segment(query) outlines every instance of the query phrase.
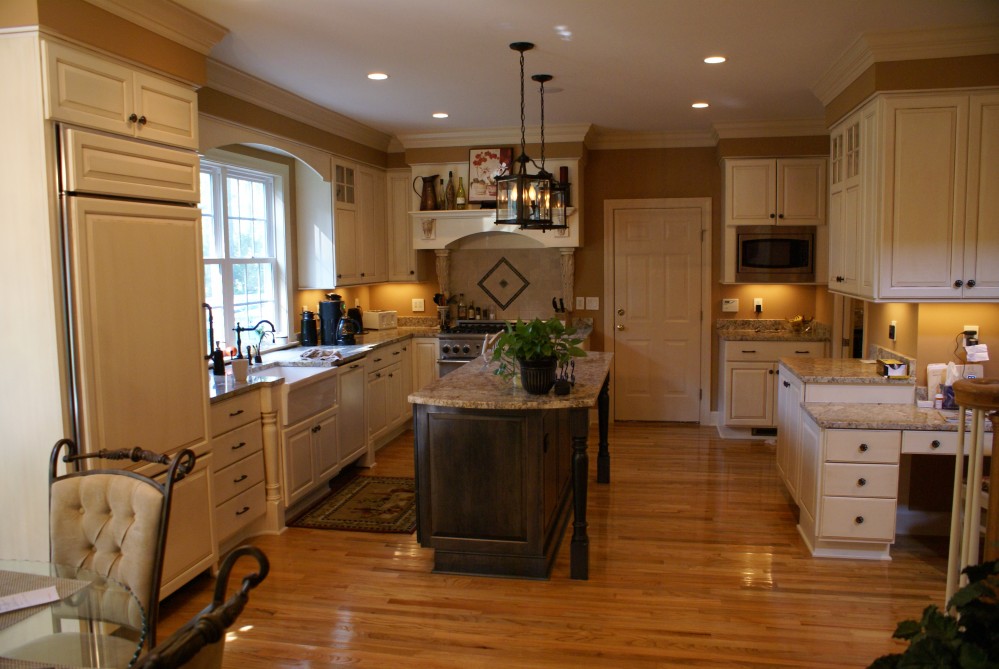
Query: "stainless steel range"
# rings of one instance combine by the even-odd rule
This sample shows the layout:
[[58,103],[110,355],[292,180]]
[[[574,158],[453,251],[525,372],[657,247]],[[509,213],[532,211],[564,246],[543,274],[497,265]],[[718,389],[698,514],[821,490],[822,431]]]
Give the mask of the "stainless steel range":
[[443,376],[472,360],[482,355],[484,344],[488,336],[504,330],[506,326],[506,321],[474,320],[459,320],[452,326],[438,334],[439,347],[438,364],[438,376]]

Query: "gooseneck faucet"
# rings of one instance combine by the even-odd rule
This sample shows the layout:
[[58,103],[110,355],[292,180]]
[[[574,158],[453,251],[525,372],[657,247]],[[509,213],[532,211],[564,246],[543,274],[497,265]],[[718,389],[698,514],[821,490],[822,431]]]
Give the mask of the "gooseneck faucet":
[[[270,327],[269,334],[270,332],[273,341],[275,341],[276,328],[270,320],[262,319],[254,325],[250,327],[242,327],[238,322],[234,330],[237,336],[237,342],[238,358],[242,358],[241,332],[251,332],[259,330],[265,324]],[[253,358],[253,362],[257,364],[261,363],[260,346],[264,337],[268,334],[268,330],[264,330],[259,333],[255,356]]]

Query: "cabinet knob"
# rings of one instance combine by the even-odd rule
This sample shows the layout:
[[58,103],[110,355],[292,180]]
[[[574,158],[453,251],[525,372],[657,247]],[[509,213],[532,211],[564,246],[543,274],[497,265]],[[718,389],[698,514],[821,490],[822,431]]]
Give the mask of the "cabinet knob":
[[856,516],[855,521],[855,523],[859,525],[864,523],[864,517],[862,516]]
[[964,284],[963,280],[958,279],[953,284],[955,288],[961,288]]
[[134,113],[133,113],[128,117],[128,121],[131,123],[136,123],[138,119],[138,116]]
[[835,279],[835,281],[840,283],[845,282],[845,278],[842,276],[836,276]]
[[625,310],[623,308],[619,308],[617,311],[617,314],[621,316],[622,316],[625,314]]
[[620,331],[625,329],[625,326],[621,324],[616,325],[616,329]]
[[939,448],[941,444],[939,440],[933,440],[930,445],[933,449]]
[[976,281],[973,279],[969,279],[966,283],[967,287],[972,288],[976,285]]
[[148,122],[147,121],[146,117],[143,115],[138,118],[138,124],[140,125],[144,125]]
[[778,215],[779,220],[780,219],[784,219],[784,213],[783,215],[782,213]]
[[784,387],[786,388],[790,387],[790,383],[786,380],[782,382]]
[[362,271],[360,274],[361,277],[364,277],[365,275],[364,271],[363,273]]
[[865,478],[859,478],[857,482],[857,485],[861,487],[865,486],[867,482]]
[[411,275],[415,274],[415,270],[409,270],[409,274]]
[[770,213],[769,217],[770,219],[774,219],[775,217],[775,213]]
[[774,374],[774,370],[771,369],[767,371],[769,375],[773,375]]
[[859,445],[859,451],[862,452],[866,452],[869,448],[867,444],[863,443]]

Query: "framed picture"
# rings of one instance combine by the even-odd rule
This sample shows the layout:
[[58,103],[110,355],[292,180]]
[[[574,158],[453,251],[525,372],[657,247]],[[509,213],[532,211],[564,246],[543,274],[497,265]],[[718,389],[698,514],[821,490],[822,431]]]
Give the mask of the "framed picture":
[[496,177],[503,175],[511,169],[512,157],[512,148],[488,148],[486,149],[471,149],[469,153],[469,177],[468,202],[485,204],[494,203],[496,196]]

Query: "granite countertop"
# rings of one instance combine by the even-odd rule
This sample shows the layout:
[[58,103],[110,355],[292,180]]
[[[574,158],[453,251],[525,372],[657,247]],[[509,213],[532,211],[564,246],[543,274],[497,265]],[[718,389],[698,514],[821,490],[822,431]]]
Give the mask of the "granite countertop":
[[[927,430],[958,431],[957,410],[947,411],[928,408],[922,408],[909,404],[865,404],[843,403],[803,403],[802,408],[820,427],[830,429]],[[986,430],[991,431],[990,421],[984,421]]]
[[817,322],[813,323],[805,329],[795,329],[787,320],[767,319],[718,319],[715,328],[720,340],[735,341],[819,341],[824,342],[830,339],[828,326]]
[[779,360],[792,374],[805,383],[871,384],[896,385],[915,385],[915,376],[898,377],[885,377],[877,373],[877,365],[873,362],[865,363],[858,359],[836,358],[783,357]]
[[551,392],[546,395],[535,395],[528,393],[513,382],[493,374],[498,364],[484,362],[481,356],[408,396],[409,403],[471,409],[524,410],[543,409],[582,408],[594,406],[609,369],[613,353],[589,352],[585,357],[575,358],[575,384],[568,395],[558,397]]

